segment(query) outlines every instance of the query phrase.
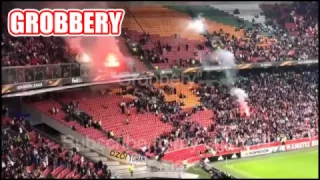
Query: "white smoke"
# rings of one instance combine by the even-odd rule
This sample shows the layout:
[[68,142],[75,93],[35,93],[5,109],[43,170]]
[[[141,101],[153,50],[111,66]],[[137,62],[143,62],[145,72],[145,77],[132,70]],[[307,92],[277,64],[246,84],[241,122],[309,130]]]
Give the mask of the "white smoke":
[[214,52],[214,53],[216,57],[216,61],[218,62],[220,66],[224,67],[228,67],[233,68],[236,66],[235,61],[235,57],[233,53],[227,50],[221,49],[219,49]]
[[232,84],[233,85],[235,81],[236,77],[236,69],[235,57],[233,53],[229,51],[221,49],[219,49],[214,52],[216,59],[216,60],[221,68],[224,69],[225,69],[225,73],[227,82],[225,83],[230,84]]
[[188,29],[194,30],[196,32],[201,33],[205,33],[206,31],[205,23],[205,19],[203,18],[201,14],[199,14],[197,18],[196,18],[190,22],[187,28]]
[[250,110],[247,102],[245,101],[248,100],[248,94],[242,89],[233,87],[232,89],[231,87],[230,93],[231,95],[236,97],[238,102],[240,106],[240,111],[244,112],[247,116],[250,116]]
[[229,51],[222,49],[217,49],[213,54],[209,56],[209,61],[218,64],[219,68],[224,70],[226,76],[226,80],[225,83],[228,87],[232,87],[230,89],[230,93],[231,95],[236,97],[239,104],[240,108],[241,111],[245,112],[246,115],[249,116],[249,108],[247,103],[246,100],[248,100],[248,94],[242,89],[234,87],[236,79],[237,70],[236,69],[235,57],[233,53]]
[[235,57],[233,53],[229,51],[221,49],[219,49],[214,52],[206,55],[200,55],[202,56],[204,60],[203,65],[204,67],[211,66],[215,66],[219,68],[220,69],[224,70],[226,76],[226,80],[225,84],[228,85],[233,85],[236,79],[236,73],[237,73],[235,61]]
[[248,98],[248,94],[242,89],[233,87],[232,89],[231,87],[230,93],[231,95],[237,97],[238,102],[241,104],[245,102]]

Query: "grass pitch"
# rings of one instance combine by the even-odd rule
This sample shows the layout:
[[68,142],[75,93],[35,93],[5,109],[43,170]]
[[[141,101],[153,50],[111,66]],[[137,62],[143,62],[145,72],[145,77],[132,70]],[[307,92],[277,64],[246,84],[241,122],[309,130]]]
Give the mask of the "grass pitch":
[[[318,178],[319,175],[318,170],[318,147],[313,147],[315,148],[310,148],[301,150],[291,151],[274,154],[252,157],[235,160],[222,161],[218,162],[212,164],[213,166],[238,178]],[[202,170],[201,168],[196,166],[188,169],[188,172],[193,173],[199,174],[201,178],[210,178],[210,175]]]

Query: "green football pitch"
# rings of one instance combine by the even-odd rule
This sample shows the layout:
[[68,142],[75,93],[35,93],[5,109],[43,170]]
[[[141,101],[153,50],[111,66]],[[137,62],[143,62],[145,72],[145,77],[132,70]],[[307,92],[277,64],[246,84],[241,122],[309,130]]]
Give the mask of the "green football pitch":
[[[216,168],[238,178],[303,178],[318,178],[318,147],[306,149],[279,153],[245,158],[234,160],[222,161],[211,164]],[[189,167],[188,172],[192,173],[199,174],[200,178],[210,178],[210,175],[206,172],[202,170],[199,166]]]

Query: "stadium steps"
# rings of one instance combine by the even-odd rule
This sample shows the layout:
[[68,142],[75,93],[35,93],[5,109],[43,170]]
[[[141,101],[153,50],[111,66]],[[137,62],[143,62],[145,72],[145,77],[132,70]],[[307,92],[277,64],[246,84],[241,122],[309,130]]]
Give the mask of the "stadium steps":
[[[128,170],[128,166],[123,165],[121,164],[117,161],[106,161],[108,162],[103,161],[110,167],[110,170],[112,165],[113,169],[112,167],[112,173],[116,175],[117,174],[127,177],[131,175],[130,174]],[[65,142],[60,144],[69,144],[69,147],[74,147],[73,141],[70,136],[66,135],[59,135],[61,136],[56,136],[55,140],[56,139],[60,142]],[[66,169],[66,173],[62,172],[65,168],[61,168],[53,170],[54,176],[60,175],[58,174],[62,173],[59,178],[65,177],[71,174],[70,173],[69,171],[68,173]],[[135,172],[137,173],[146,174],[151,170],[145,166],[143,167],[135,167]],[[55,127],[56,130],[59,130],[59,127],[54,125],[53,123],[59,123],[55,121],[50,121],[51,123],[47,120],[44,119],[43,122],[52,127]],[[78,146],[80,151],[80,147],[81,148],[85,149],[86,152],[88,152],[87,148],[84,147],[79,144]],[[87,157],[88,159],[95,160],[93,157]],[[113,164],[113,165],[109,163],[113,162],[111,163],[117,163],[117,165]],[[80,152],[81,154],[83,153],[81,152]],[[95,157],[98,158],[100,157]]]
[[[130,165],[122,165],[120,166],[116,166],[110,167],[110,169],[112,172],[112,173],[117,175],[121,177],[123,176],[127,176],[130,175],[129,168]],[[134,169],[134,173],[148,173],[149,171],[149,167],[145,166],[141,167],[135,167]],[[109,167],[108,168],[109,170]],[[118,168],[115,168],[116,167]]]
[[[169,95],[167,93],[163,94],[165,95],[165,99],[167,102],[176,101],[184,102],[185,106],[182,107],[185,109],[189,109],[195,107],[195,106],[200,104],[199,100],[200,98],[193,94],[190,90],[191,87],[194,87],[198,85],[191,83],[186,84],[178,83],[171,83],[168,85],[175,87],[178,93]],[[155,87],[159,87],[158,88],[162,87],[167,84],[161,83],[159,84],[155,84]],[[188,98],[182,98],[184,99],[179,98],[179,94],[181,93],[183,94]]]
[[74,141],[66,135],[60,135],[60,137],[55,138],[60,141],[63,145],[65,147],[72,148],[78,146],[79,150],[79,152],[85,156],[86,157],[94,161],[98,161],[100,160],[104,163],[105,163],[109,166],[117,166],[121,164],[117,161],[115,161],[111,160],[104,156],[100,155],[97,153],[93,151],[89,148],[87,148],[82,145],[78,143],[74,143]]
[[[104,163],[105,163],[109,166],[116,166],[121,164],[117,161],[109,160],[107,157],[99,155],[99,154],[93,151],[89,148],[87,148],[82,145],[78,143],[75,143],[73,139],[70,138],[66,135],[60,135],[54,137],[50,136],[50,138],[51,139],[57,142],[59,142],[60,145],[61,143],[63,147],[67,149],[71,149],[74,147],[78,146],[80,154],[81,154],[85,157],[93,161],[100,161],[100,160]],[[46,136],[49,136],[49,135],[46,134]]]
[[[83,151],[81,152],[85,155],[83,156],[92,157],[99,157],[99,154],[95,152],[83,152]],[[80,152],[82,151],[80,150],[79,150]]]

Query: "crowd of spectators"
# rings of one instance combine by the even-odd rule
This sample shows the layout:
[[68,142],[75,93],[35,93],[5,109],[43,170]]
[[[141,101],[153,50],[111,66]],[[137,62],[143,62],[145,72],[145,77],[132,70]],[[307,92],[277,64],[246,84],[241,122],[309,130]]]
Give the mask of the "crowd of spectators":
[[[234,86],[245,90],[248,94],[248,104],[250,108],[250,116],[243,113],[240,108],[236,98],[230,95],[230,87],[219,81],[209,84],[199,82],[199,88],[189,89],[200,97],[201,104],[190,111],[183,110],[178,102],[165,102],[163,93],[172,93],[163,89],[142,85],[127,89],[127,93],[136,95],[137,99],[120,105],[119,107],[123,113],[127,112],[127,106],[135,106],[137,113],[152,112],[156,113],[163,122],[170,123],[175,127],[171,132],[156,138],[155,143],[141,149],[142,153],[154,153],[157,159],[161,159],[170,147],[172,142],[181,139],[187,140],[187,146],[202,144],[209,145],[215,151],[225,151],[233,148],[292,139],[296,139],[318,135],[318,101],[317,97],[318,69],[300,69],[271,72],[266,71],[249,73],[240,77]],[[45,169],[49,166],[55,168],[61,166],[71,168],[76,174],[87,175],[98,178],[97,171],[91,171],[86,162],[81,165],[81,160],[73,163],[72,158],[78,154],[77,149],[65,152],[61,148],[51,149],[43,137],[37,134],[34,141],[30,139],[28,131],[32,129],[22,120],[12,120],[8,131],[3,132],[2,139],[3,144],[2,149],[4,153],[2,164],[3,172],[2,177],[41,178]],[[213,123],[208,127],[202,127],[199,123],[189,120],[190,115],[199,111],[214,111]],[[66,111],[72,113],[80,104],[76,102],[66,105]],[[98,162],[95,168],[90,168],[104,171],[105,166]],[[27,171],[25,167],[35,166],[33,171]],[[105,176],[109,176],[109,171],[106,170]],[[7,132],[15,132],[14,136]],[[58,112],[55,107],[53,113]],[[199,153],[208,153],[209,151]]]
[[[245,38],[231,36],[230,34],[224,32],[223,29],[206,34],[208,38],[206,44],[212,44],[216,47],[227,49],[234,53],[238,64],[239,63],[254,62],[294,60],[303,60],[318,57],[318,15],[317,2],[296,2],[291,5],[287,5],[284,9],[282,5],[272,6],[272,14],[280,15],[276,17],[270,15],[269,11],[265,9],[265,14],[267,19],[265,24],[256,24],[256,28],[245,30]],[[76,62],[74,61],[76,54],[71,53],[62,37],[13,37],[8,34],[6,27],[6,18],[3,17],[2,25],[2,66],[18,66],[44,64],[50,64]],[[144,54],[146,58],[153,63],[170,63],[170,67],[185,67],[196,66],[202,64],[202,54],[198,53],[205,48],[203,43],[199,43],[196,48],[188,44],[173,44],[164,43],[158,40],[151,49],[145,49]],[[187,51],[194,51],[194,56],[189,58],[178,58],[173,63],[168,61],[165,51],[170,52],[174,50],[178,51],[183,48]],[[21,78],[18,82],[31,81],[37,74],[28,74]],[[147,32],[140,40],[140,44],[144,44],[148,41],[153,41]],[[260,34],[262,27],[266,27],[272,36],[267,38]],[[292,27],[286,27],[287,23],[296,25]],[[177,34],[175,38],[180,38]],[[213,38],[215,43],[211,43]],[[50,77],[54,75],[49,74]]]
[[2,66],[21,66],[32,65],[47,64],[68,63],[75,62],[74,59],[75,55],[68,51],[67,45],[64,40],[60,37],[14,37],[9,34],[7,28],[6,21],[7,17],[2,17],[3,21],[2,22]]
[[75,58],[77,55],[70,51],[66,43],[63,38],[59,37],[15,37],[11,36],[8,32],[6,23],[7,19],[5,15],[2,18],[2,43],[1,41],[2,48],[1,52],[2,60],[2,67],[25,66],[29,66],[29,69],[2,69],[2,80],[3,84],[8,84],[21,83],[35,81],[40,81],[46,79],[66,78],[72,76],[80,76],[80,69],[78,64],[72,65],[67,65],[47,67],[40,66],[36,67],[31,67],[34,65],[60,64],[69,63],[76,63]]
[[[65,112],[65,118],[67,122],[74,121],[74,120],[79,123],[79,124],[85,128],[88,128],[93,127],[93,128],[98,130],[102,130],[102,124],[101,120],[97,120],[93,118],[89,115],[84,112],[79,112],[75,113],[76,109],[79,108],[80,104],[79,101],[70,101],[69,103],[64,105],[63,111]],[[52,106],[52,111],[51,111],[53,115],[57,115],[58,111],[59,113],[59,108],[53,107]],[[107,136],[108,138],[113,137],[113,132],[109,132],[108,131]],[[72,126],[72,128],[75,132],[76,130],[75,126]]]
[[[142,108],[146,111],[152,111],[160,115],[160,119],[164,122],[172,124],[175,128],[170,133],[164,134],[157,138],[154,143],[147,147],[143,147],[142,154],[147,152],[155,154],[157,158],[161,158],[170,147],[172,143],[177,140],[186,140],[187,146],[191,146],[199,144],[205,144],[214,149],[199,153],[217,152],[228,150],[235,148],[246,148],[247,146],[280,141],[310,137],[318,135],[318,101],[317,96],[318,74],[318,70],[311,69],[303,70],[291,70],[272,72],[260,72],[250,73],[240,78],[233,86],[243,89],[248,95],[249,115],[241,108],[236,98],[230,94],[230,85],[223,84],[222,81],[216,81],[213,86],[205,83],[200,83],[198,88],[190,90],[196,95],[200,97],[201,105],[194,107],[192,111],[182,109],[180,103],[167,103],[162,100],[150,101],[149,107],[156,107],[154,108]],[[195,121],[190,121],[190,116],[199,111],[213,111],[212,124],[205,128]],[[147,99],[151,99],[158,96],[152,96],[151,90],[161,97],[162,91],[151,86],[142,88],[134,88],[140,93],[140,97]],[[137,103],[137,112],[139,112],[140,103]],[[139,97],[136,102],[142,101]]]
[[319,44],[318,33],[318,1],[297,1],[292,4],[282,5],[263,5],[261,6],[267,19],[265,24],[268,28],[269,32],[275,36],[279,42],[282,49],[287,45],[291,49],[288,54],[294,54],[295,60],[301,60],[313,58],[318,58],[318,48]]
[[[200,43],[199,45],[198,43],[198,47],[193,47],[189,44],[185,44],[177,45],[177,47],[172,48],[172,46],[167,43],[163,44],[159,39],[157,42],[154,42],[155,44],[154,48],[150,49],[146,49],[144,52],[144,56],[145,56],[147,60],[154,64],[163,63],[169,64],[173,68],[182,67],[186,68],[187,67],[195,66],[199,66],[201,63],[200,59],[195,57],[198,57],[198,53],[194,49],[200,50],[204,50],[204,45]],[[194,57],[186,58],[181,58],[177,59],[173,62],[172,62],[168,59],[166,51],[167,52],[171,53],[169,52],[179,51],[181,50],[184,49],[184,51],[188,51],[193,52]],[[149,34],[142,34],[142,39],[148,35]],[[152,41],[151,39],[147,38],[146,41]],[[179,37],[174,37],[177,38]]]
[[[253,61],[269,61],[300,60],[304,60],[314,58],[318,58],[318,48],[319,44],[318,33],[318,2],[305,1],[301,2],[294,2],[292,5],[270,5],[271,8],[265,11],[266,20],[265,24],[259,24],[255,23],[255,28],[245,30],[245,38],[231,37],[222,31],[218,33],[213,32],[213,35],[219,37],[218,42],[235,54],[236,58],[239,63],[243,63]],[[262,30],[266,30],[271,35],[268,39],[264,38],[261,35]],[[296,24],[293,29],[285,25],[291,22]]]
[[[50,142],[48,139],[33,131],[30,125],[24,118],[17,119],[13,118],[8,123],[8,128],[2,131],[2,166],[1,179],[43,179],[58,176],[59,174],[53,172],[62,166],[62,169],[67,168],[70,170],[71,174],[68,178],[75,178],[86,177],[90,179],[111,179],[111,171],[107,168],[109,167],[101,162],[103,161],[91,162],[87,160],[79,153],[79,149],[75,148],[68,150],[64,149],[59,146],[50,146]],[[7,113],[3,115],[7,116]]]
[[[296,139],[318,135],[318,97],[317,99],[318,74],[318,70],[308,71],[299,72],[293,71],[287,71],[275,73],[261,73],[257,75],[249,75],[247,79],[240,80],[235,86],[245,90],[249,96],[248,104],[251,108],[249,117],[242,112],[235,98],[230,96],[227,90],[220,86],[214,88],[213,93],[208,96],[202,95],[204,101],[213,106],[213,110],[215,115],[212,129],[215,133],[214,143],[226,143],[230,145],[229,147],[235,146],[236,147],[247,146],[278,141],[285,139],[289,140]],[[209,88],[205,86],[204,89]]]
[[[238,63],[257,61],[270,61],[301,60],[313,58],[318,58],[318,10],[317,2],[307,1],[309,2],[295,2],[291,5],[287,5],[285,9],[280,5],[272,6],[272,14],[278,14],[278,17],[270,16],[270,10],[264,10],[267,20],[263,27],[267,27],[273,35],[268,41],[259,34],[261,25],[257,24],[257,28],[246,30],[245,38],[235,37],[221,30],[207,34],[210,38],[214,37],[216,45],[222,48],[226,48],[235,54]],[[3,16],[2,27],[2,66],[18,66],[44,64],[50,64],[74,62],[76,55],[70,52],[64,40],[59,37],[13,37],[9,35],[6,26],[6,18]],[[165,58],[164,51],[172,51],[172,45],[158,41],[154,43],[154,48],[145,50],[145,56],[153,63],[168,63],[168,57]],[[200,64],[199,55],[196,51],[194,56],[186,59],[182,58],[176,60],[174,67],[186,67]],[[183,49],[193,51],[196,49],[200,50],[204,50],[204,44],[199,43],[197,47],[191,47],[187,44],[178,45],[177,50]],[[140,39],[140,44],[144,44],[148,41],[152,41],[148,33]],[[295,23],[294,28],[286,27],[286,23]],[[180,38],[177,34],[175,38]],[[266,46],[261,44],[267,44]]]
[[[161,89],[149,84],[147,85],[143,84],[143,85],[138,84],[133,87],[127,89],[124,93],[127,94],[131,94],[137,97],[136,99],[131,102],[124,102],[119,105],[123,114],[127,112],[129,107],[135,107],[136,111],[132,113],[142,113],[151,112],[155,113],[160,120],[164,122],[173,122],[173,118],[170,116],[177,116],[178,113],[182,111],[181,103],[177,101],[167,102],[164,97],[164,93],[172,93],[165,90],[169,87]],[[164,140],[163,135],[155,140],[154,144],[144,146],[140,149],[137,150],[143,154],[147,152],[154,153],[160,156],[160,159],[164,155],[166,148],[167,150],[167,145],[168,141]],[[130,123],[130,116],[127,122]],[[174,93],[174,90],[171,91]]]
[[[208,38],[204,44],[201,43],[194,47],[187,44],[181,44],[177,43],[171,44],[165,43],[158,40],[154,43],[148,33],[141,34],[141,45],[145,44],[145,41],[149,41],[154,44],[153,48],[146,48],[145,53],[146,59],[155,64],[168,64],[171,68],[180,67],[188,67],[197,66],[204,63],[207,51],[199,53],[203,50],[205,45],[213,48],[213,50],[219,48],[227,49],[235,55],[237,64],[255,62],[270,62],[292,60],[303,60],[315,58],[318,58],[318,48],[319,44],[318,33],[318,2],[296,2],[288,6],[286,11],[290,12],[282,16],[276,16],[275,19],[271,19],[266,12],[266,21],[264,24],[254,23],[254,27],[244,30],[244,37],[236,37],[226,32],[222,29],[212,32],[208,32],[205,36]],[[179,51],[183,49],[194,52],[193,56],[188,58],[182,57],[172,61],[170,61],[164,52]],[[271,13],[276,14],[280,14],[283,9],[281,5],[274,7],[272,5]],[[287,28],[285,24],[288,23],[288,19],[297,25],[294,29]],[[262,31],[266,31],[269,35],[263,34]],[[174,38],[178,40],[179,36],[177,34]],[[243,28],[240,24],[240,27],[236,27],[236,29]]]
[[[230,38],[234,40],[225,40],[228,38],[222,38],[222,43],[230,50],[235,53],[236,59],[242,62],[247,62],[253,59],[256,59],[260,61],[273,61],[296,60],[304,60],[312,58],[318,58],[318,48],[319,44],[318,33],[318,2],[314,1],[304,1],[302,2],[298,1],[288,5],[270,5],[268,10],[263,8],[266,19],[265,24],[255,24],[256,28],[245,31],[247,41],[240,38]],[[264,26],[267,33],[271,34],[269,41],[270,46],[265,46],[258,45],[265,41],[260,35]],[[292,27],[285,26],[289,23],[293,23],[296,25]]]
[[[152,86],[136,86],[127,90],[129,94],[135,95],[137,99],[119,106],[123,113],[128,113],[128,124],[130,119],[127,107],[134,106],[137,113],[153,112],[164,122],[172,124],[175,128],[169,133],[163,134],[155,139],[155,143],[141,149],[142,154],[148,152],[156,154],[157,159],[161,159],[174,141],[182,139],[187,140],[187,146],[202,144],[209,145],[215,151],[222,151],[234,148],[286,140],[296,139],[318,135],[318,70],[311,69],[299,69],[274,72],[267,71],[251,73],[240,78],[233,86],[243,89],[248,95],[249,115],[244,113],[237,102],[236,97],[230,96],[230,85],[226,85],[219,81],[213,84],[200,83],[198,88],[192,89],[195,95],[199,96],[201,104],[190,111],[186,111],[182,109],[183,104],[178,101],[166,102],[163,93],[176,94],[175,87],[166,86],[163,90]],[[219,47],[228,49],[235,54],[238,63],[250,62],[254,59],[258,61],[270,61],[299,60],[311,58],[318,58],[318,18],[314,2],[299,2],[287,7],[288,14],[279,20],[267,20],[268,25],[272,27],[274,36],[267,42],[258,34],[257,30],[248,30],[245,38],[234,37],[222,31],[212,32],[211,36],[218,37],[216,41]],[[50,149],[44,138],[37,134],[33,140],[28,136],[33,129],[22,120],[13,119],[10,123],[10,128],[2,132],[2,178],[45,178],[43,172],[49,167],[56,168],[60,166],[69,167],[74,173],[73,177],[78,174],[92,178],[110,179],[111,173],[102,162],[92,163],[85,161],[82,155],[79,161],[74,162],[72,158],[79,154],[76,150]],[[68,51],[62,39],[55,37],[46,38],[22,37],[11,37],[3,28],[2,39],[2,66],[11,66],[49,64],[67,62],[74,58]],[[162,56],[163,51],[171,51],[172,47],[168,44],[162,44],[159,40],[154,49],[144,51],[152,63],[164,63],[168,62],[167,58]],[[190,120],[190,116],[199,111],[213,111],[212,123],[210,127],[203,127],[198,123]],[[185,67],[201,63],[195,59],[178,59],[174,66]],[[88,117],[80,123],[85,127],[93,126],[97,129],[101,129],[101,122]],[[68,119],[73,119],[74,107],[79,107],[78,103],[70,103],[66,109]],[[294,31],[299,33],[290,33],[293,29],[284,30],[286,17],[297,25]],[[58,113],[58,109],[53,108],[52,113]],[[212,173],[221,177],[225,174]],[[190,49],[187,45],[179,48]],[[198,49],[203,49],[203,45],[199,45]],[[34,167],[31,171],[25,167]],[[145,42],[150,37],[146,34]],[[264,43],[271,43],[265,47]]]

